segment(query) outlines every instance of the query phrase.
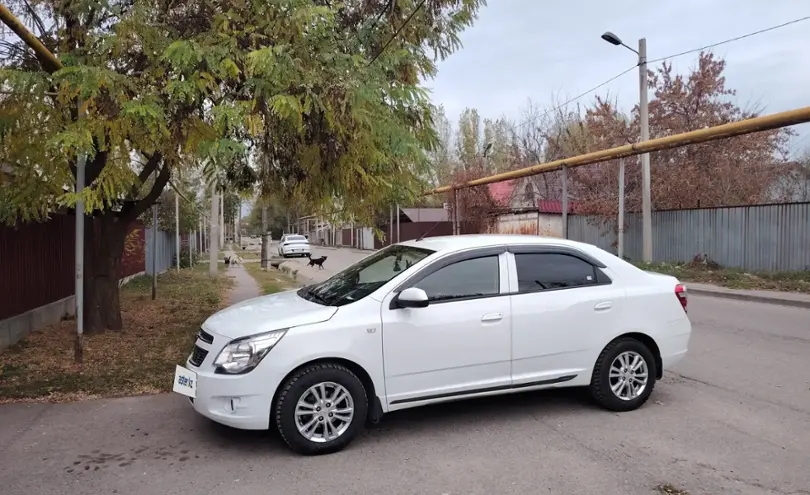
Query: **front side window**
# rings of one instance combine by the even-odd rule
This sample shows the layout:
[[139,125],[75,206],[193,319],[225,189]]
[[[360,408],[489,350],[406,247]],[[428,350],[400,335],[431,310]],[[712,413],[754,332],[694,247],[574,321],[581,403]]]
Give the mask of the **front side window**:
[[409,268],[434,252],[427,249],[402,245],[391,245],[365,258],[321,283],[306,287],[298,291],[299,296],[311,301],[330,306],[341,306],[361,299],[372,293]]
[[579,287],[604,283],[606,277],[595,267],[586,261],[570,255],[554,253],[526,253],[514,255],[516,264],[520,292],[528,292],[542,290]]
[[431,301],[439,301],[492,295],[496,295],[500,293],[499,280],[499,265],[498,256],[487,256],[457,262],[440,269],[421,280],[414,286],[425,291]]

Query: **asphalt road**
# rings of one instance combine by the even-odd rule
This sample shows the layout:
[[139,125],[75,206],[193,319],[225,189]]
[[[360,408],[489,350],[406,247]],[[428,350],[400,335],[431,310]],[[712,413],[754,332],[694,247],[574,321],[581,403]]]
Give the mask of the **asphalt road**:
[[810,310],[692,296],[689,305],[695,331],[689,356],[657,385],[649,404],[636,412],[617,414],[597,409],[578,391],[553,391],[461,402],[391,414],[342,453],[307,459],[289,453],[274,434],[237,431],[216,425],[194,414],[183,397],[170,395],[92,401],[67,405],[28,404],[0,406],[0,493],[7,494],[162,494],[371,494],[637,494],[652,493],[656,485],[668,483],[696,494],[741,493],[810,494]]

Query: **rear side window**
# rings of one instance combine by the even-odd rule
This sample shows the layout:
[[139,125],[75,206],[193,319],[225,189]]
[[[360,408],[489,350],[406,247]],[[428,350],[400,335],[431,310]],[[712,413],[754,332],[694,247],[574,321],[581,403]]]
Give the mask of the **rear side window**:
[[519,292],[528,292],[555,289],[571,288],[612,283],[610,279],[598,268],[579,258],[570,255],[553,253],[524,253],[515,255],[519,287]]
[[416,287],[424,290],[431,301],[440,301],[487,296],[496,295],[500,293],[499,282],[499,263],[497,255],[465,260],[446,266],[431,274],[414,285]]

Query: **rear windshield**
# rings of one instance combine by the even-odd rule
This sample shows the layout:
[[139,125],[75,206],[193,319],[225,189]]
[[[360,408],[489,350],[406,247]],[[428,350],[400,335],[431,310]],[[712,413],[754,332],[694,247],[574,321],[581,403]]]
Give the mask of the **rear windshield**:
[[305,242],[308,240],[303,236],[289,236],[286,238],[286,242],[299,242],[303,241]]

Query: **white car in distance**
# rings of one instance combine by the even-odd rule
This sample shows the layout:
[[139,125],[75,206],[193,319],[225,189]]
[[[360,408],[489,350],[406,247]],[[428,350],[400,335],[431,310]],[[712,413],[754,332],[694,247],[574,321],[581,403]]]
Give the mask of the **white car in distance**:
[[307,256],[311,254],[310,245],[308,240],[304,235],[292,234],[288,234],[281,237],[278,246],[278,254],[285,258],[292,256]]
[[673,277],[646,272],[594,246],[560,239],[529,236],[467,235],[409,241],[382,249],[320,284],[244,301],[211,316],[203,325],[186,367],[178,366],[173,390],[190,397],[194,410],[213,420],[239,429],[277,429],[288,445],[299,454],[330,453],[344,448],[368,422],[378,422],[384,413],[439,402],[559,387],[587,387],[596,403],[612,411],[631,411],[645,404],[663,371],[681,360],[687,351],[691,332],[685,287]]

